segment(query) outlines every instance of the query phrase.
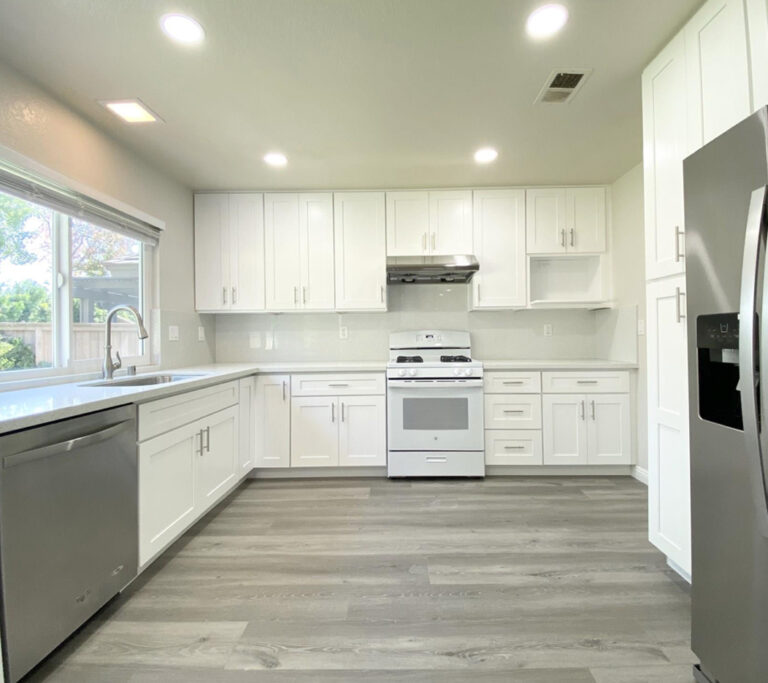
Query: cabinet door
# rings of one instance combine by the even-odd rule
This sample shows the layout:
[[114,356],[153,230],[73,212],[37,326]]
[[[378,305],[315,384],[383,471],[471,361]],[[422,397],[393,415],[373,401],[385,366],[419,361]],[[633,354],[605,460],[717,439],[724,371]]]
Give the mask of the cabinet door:
[[348,396],[339,397],[340,420],[339,427],[339,466],[386,466],[386,406],[385,395],[378,396]]
[[647,308],[647,366],[649,486],[649,538],[656,546],[684,570],[690,572],[690,475],[688,427],[687,338],[684,314],[685,278],[681,276],[648,284],[646,292]]
[[256,430],[254,406],[255,400],[255,378],[250,377],[239,380],[239,426],[238,477],[245,477],[254,466],[254,457],[256,441]]
[[299,291],[301,283],[299,199],[297,194],[281,193],[279,194],[266,194],[264,198],[265,214],[265,274],[266,310],[293,310],[299,307]]
[[504,308],[523,307],[527,304],[525,229],[525,190],[479,190],[474,192],[473,207],[474,216],[473,233],[473,252],[481,265],[481,270],[472,278],[473,308]]
[[599,187],[590,187],[586,188],[567,188],[566,193],[566,223],[567,231],[566,235],[567,249],[568,253],[589,253],[604,252],[606,248],[606,197],[605,188]]
[[386,258],[384,204],[384,193],[377,192],[334,193],[335,270],[336,284],[336,310],[386,310]]
[[768,104],[768,69],[756,67],[762,65],[768,64],[768,0],[746,0],[747,22],[749,30],[749,48],[751,68],[752,88],[752,112]]
[[239,406],[233,406],[203,419],[203,454],[197,458],[196,484],[197,492],[197,515],[201,514],[221,499],[236,481],[240,434],[239,433]]
[[651,63],[645,70],[642,77],[643,115],[645,223],[646,247],[646,279],[652,279],[684,272],[682,234],[684,230],[683,159],[686,154],[686,70],[684,37],[679,34]]
[[548,253],[562,253],[566,251],[566,191],[562,188],[542,188],[526,190],[526,237],[527,253],[531,254]]
[[421,255],[429,253],[429,193],[425,191],[407,191],[403,192],[386,192],[386,248],[388,256],[400,256]]
[[142,566],[176,539],[196,518],[195,470],[202,446],[201,424],[193,423],[161,435],[140,444],[139,451],[139,562]]
[[472,191],[431,191],[429,195],[429,253],[443,255],[470,254],[473,246],[472,213]]
[[[750,114],[750,98],[749,66],[746,23],[743,0],[708,0],[685,27],[688,105],[688,151],[692,152],[713,139]],[[761,70],[765,70],[765,64],[754,65]]]
[[589,465],[628,465],[632,463],[631,439],[630,403],[629,394],[597,394],[586,396],[588,413],[588,455],[587,460]]
[[195,289],[196,309],[202,311],[215,311],[228,310],[230,302],[230,273],[229,266],[230,256],[228,231],[229,219],[229,194],[197,194],[194,198],[194,221]]
[[263,311],[265,307],[264,252],[264,211],[262,194],[231,194],[229,198],[229,225],[231,276],[230,309],[234,311]]
[[543,399],[543,460],[545,465],[583,465],[588,463],[587,450],[586,396],[581,395],[544,394]]
[[333,310],[334,306],[334,242],[333,219],[333,202],[331,193],[306,193],[299,196],[301,270],[301,285],[300,308],[305,309]]
[[296,397],[291,400],[291,467],[324,467],[337,466],[339,462],[339,405],[336,397]]
[[261,375],[256,378],[255,404],[254,409],[255,466],[260,468],[283,467],[290,467],[290,404],[291,396],[289,375]]
[[543,465],[542,448],[542,430],[486,430],[485,435],[485,465],[509,465],[524,466]]

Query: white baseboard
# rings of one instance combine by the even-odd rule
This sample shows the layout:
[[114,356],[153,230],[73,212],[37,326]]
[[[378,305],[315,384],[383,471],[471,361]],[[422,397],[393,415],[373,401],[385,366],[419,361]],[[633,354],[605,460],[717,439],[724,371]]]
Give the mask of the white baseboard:
[[639,481],[647,486],[649,482],[649,477],[648,470],[639,466],[634,466],[632,469],[632,477]]

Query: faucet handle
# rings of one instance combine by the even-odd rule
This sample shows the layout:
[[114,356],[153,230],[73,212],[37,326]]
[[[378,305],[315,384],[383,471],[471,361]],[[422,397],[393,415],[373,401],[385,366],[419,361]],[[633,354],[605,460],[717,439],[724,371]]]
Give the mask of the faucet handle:
[[113,369],[118,369],[122,367],[122,360],[119,351],[116,351],[115,354],[117,359],[112,365]]

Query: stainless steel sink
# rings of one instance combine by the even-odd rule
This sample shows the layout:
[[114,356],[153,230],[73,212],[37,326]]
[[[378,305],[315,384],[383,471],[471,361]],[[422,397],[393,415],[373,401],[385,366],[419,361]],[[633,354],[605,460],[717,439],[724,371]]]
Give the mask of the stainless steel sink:
[[79,386],[98,387],[123,387],[146,386],[156,385],[170,383],[205,376],[200,374],[158,374],[154,375],[150,375],[126,377],[109,380],[104,380],[82,384]]

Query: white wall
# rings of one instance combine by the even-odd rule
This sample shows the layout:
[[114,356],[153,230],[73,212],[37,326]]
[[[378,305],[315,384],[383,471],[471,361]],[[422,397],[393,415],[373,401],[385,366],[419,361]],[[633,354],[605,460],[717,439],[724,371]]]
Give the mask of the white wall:
[[[212,340],[206,343],[197,342],[197,327],[201,319],[194,311],[193,261],[193,202],[191,190],[159,171],[11,68],[0,62],[0,145],[76,182],[134,207],[164,221],[166,226],[158,252],[157,265],[158,294],[155,305],[160,309],[151,318],[166,325],[167,317],[180,327],[181,341],[173,343],[162,341],[162,365],[211,361],[212,357]],[[213,321],[203,321],[213,338]],[[159,329],[152,332],[157,349]]]
[[[614,299],[621,310],[636,310],[639,320],[645,321],[645,260],[643,194],[643,164],[638,164],[611,185],[612,205],[612,274]],[[638,364],[636,398],[636,423],[638,427],[636,437],[637,465],[647,469],[647,437],[646,338],[644,334],[637,337],[637,358]]]

